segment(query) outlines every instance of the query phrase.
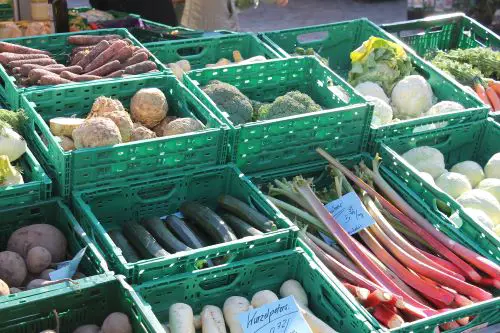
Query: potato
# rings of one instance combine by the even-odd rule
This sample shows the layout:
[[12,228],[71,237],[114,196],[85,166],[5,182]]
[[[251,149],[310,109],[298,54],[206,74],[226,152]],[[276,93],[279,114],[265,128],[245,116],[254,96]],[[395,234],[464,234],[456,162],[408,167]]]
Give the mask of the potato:
[[132,327],[128,317],[126,314],[119,312],[114,312],[107,316],[102,325],[101,329],[101,333],[132,333]]
[[75,331],[74,329],[73,333],[99,333],[100,328],[96,325],[91,324],[89,325],[85,325],[78,327]]
[[36,246],[28,251],[26,259],[26,264],[29,272],[35,274],[41,273],[43,271],[48,268],[51,263],[52,259],[50,252],[45,248],[38,246]]
[[52,262],[60,262],[64,260],[67,246],[67,241],[63,233],[53,226],[48,224],[33,224],[16,230],[10,237],[7,244],[7,250],[15,252],[19,254],[24,258],[26,258],[28,251],[37,246],[43,247],[49,251],[52,257]]
[[49,274],[54,271],[56,270],[54,269],[46,269],[39,275],[39,279],[48,280],[50,280],[50,278]]
[[17,253],[10,251],[4,251],[0,253],[0,278],[4,281],[10,286],[16,287],[20,287],[25,279],[27,275],[27,268],[25,263],[22,257]]
[[19,289],[14,287],[11,287],[10,290],[10,294],[13,294],[18,293],[23,291]]
[[2,280],[0,278],[0,296],[6,296],[10,294],[11,293],[9,288],[7,284]]
[[69,280],[70,279],[63,279],[59,280],[51,281],[40,279],[34,279],[26,285],[26,289],[29,290],[43,287],[48,286],[59,283]]
[[266,304],[272,303],[279,300],[279,299],[275,293],[269,290],[263,290],[258,292],[252,297],[251,304],[254,308],[258,308]]

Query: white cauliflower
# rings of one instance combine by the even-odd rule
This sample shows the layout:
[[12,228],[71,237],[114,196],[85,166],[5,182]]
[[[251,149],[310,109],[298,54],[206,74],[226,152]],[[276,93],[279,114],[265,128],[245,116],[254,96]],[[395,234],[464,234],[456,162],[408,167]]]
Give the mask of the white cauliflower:
[[430,109],[433,103],[433,93],[431,87],[424,77],[417,75],[410,75],[399,81],[392,90],[391,97],[392,103],[394,107],[394,116],[401,119],[410,119],[419,117],[424,115],[425,112]]

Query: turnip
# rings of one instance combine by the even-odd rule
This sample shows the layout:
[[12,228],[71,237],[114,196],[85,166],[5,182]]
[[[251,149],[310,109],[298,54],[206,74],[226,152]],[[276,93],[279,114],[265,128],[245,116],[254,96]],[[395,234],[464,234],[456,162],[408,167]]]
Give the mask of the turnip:
[[86,120],[81,126],[74,130],[72,135],[76,149],[85,148],[90,148],[104,146],[108,146],[122,143],[122,138],[118,126],[110,119],[102,117],[97,117]]
[[473,208],[464,208],[464,210],[473,220],[479,224],[480,224],[489,229],[493,229],[494,225],[493,221],[491,219],[486,213],[481,210]]
[[130,108],[131,115],[134,122],[139,122],[148,128],[151,129],[157,125],[167,116],[168,108],[168,104],[165,96],[162,91],[156,88],[145,88],[138,91],[132,98]]
[[27,275],[27,270],[26,265],[22,257],[17,253],[10,251],[4,251],[0,253],[0,279],[1,279],[10,286],[16,287],[20,287],[24,281]]
[[127,315],[123,313],[119,312],[114,312],[107,316],[102,325],[100,333],[132,333],[133,331],[130,321]]
[[404,159],[411,165],[419,171],[428,173],[435,179],[445,172],[445,163],[443,154],[438,150],[434,148],[427,146],[423,146],[421,147],[417,147],[410,150],[403,154],[402,157]]
[[481,210],[487,214],[494,223],[496,225],[500,223],[500,204],[492,194],[483,190],[479,189],[474,189],[465,193],[458,198],[457,202],[466,208],[472,208]]
[[482,167],[477,163],[473,161],[465,161],[456,164],[452,167],[450,171],[458,173],[464,175],[468,178],[471,185],[474,189],[485,177]]
[[454,172],[445,172],[440,176],[436,179],[435,183],[437,187],[438,187],[453,198],[457,198],[464,193],[473,189],[467,177],[464,175]]
[[308,307],[308,298],[306,293],[302,286],[298,281],[294,280],[286,280],[280,288],[280,296],[283,298],[290,296],[293,296],[296,302],[300,305],[306,308]]
[[231,333],[243,333],[243,330],[239,321],[238,316],[241,312],[242,313],[249,311],[251,307],[249,302],[246,298],[238,296],[232,296],[227,298],[223,306],[224,319]]
[[0,155],[4,155],[7,156],[10,162],[14,162],[26,152],[27,148],[26,142],[23,137],[13,130],[9,125],[2,121],[0,121]]
[[484,171],[487,178],[493,178],[500,179],[500,152],[495,154],[490,158],[490,159],[485,166]]
[[480,189],[484,190],[490,193],[500,202],[500,179],[492,178],[487,178],[483,180],[478,184],[477,188]]
[[120,132],[121,137],[123,142],[129,142],[131,139],[133,128],[133,123],[128,112],[124,111],[114,111],[103,114],[102,117],[110,119],[116,124]]
[[201,313],[202,329],[202,333],[226,333],[226,327],[222,311],[217,306],[209,305],[205,305]]
[[254,308],[258,308],[266,304],[272,303],[278,301],[279,299],[275,293],[269,290],[263,290],[258,292],[252,297],[251,304]]
[[87,118],[96,117],[100,117],[105,116],[106,113],[117,111],[126,111],[122,104],[119,100],[106,97],[100,96],[93,103],[91,111],[87,117]]
[[72,134],[74,130],[83,124],[85,120],[80,118],[68,117],[58,117],[50,119],[49,124],[51,132],[54,136],[64,136],[72,139]]
[[[181,134],[193,132],[204,129],[204,125],[199,121],[195,119],[191,118],[177,118],[169,123],[163,130],[162,135],[164,136],[168,136]],[[158,131],[157,134],[158,136]]]
[[59,144],[64,151],[70,151],[75,149],[74,142],[72,139],[66,136],[56,136],[55,139]]
[[195,333],[194,318],[192,309],[189,305],[182,303],[176,303],[171,305],[169,309],[169,325],[171,333]]
[[134,126],[131,135],[131,140],[129,141],[137,141],[151,139],[156,137],[156,133],[151,130],[143,126],[139,123],[134,123]]
[[44,248],[39,246],[35,246],[28,251],[26,258],[26,262],[29,273],[37,274],[42,272],[50,266],[52,259],[50,252]]

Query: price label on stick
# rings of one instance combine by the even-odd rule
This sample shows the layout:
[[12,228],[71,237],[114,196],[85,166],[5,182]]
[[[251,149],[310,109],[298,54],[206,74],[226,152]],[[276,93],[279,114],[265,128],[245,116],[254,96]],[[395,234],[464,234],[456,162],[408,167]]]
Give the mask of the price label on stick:
[[238,318],[243,329],[244,333],[312,333],[312,332],[300,311],[292,295],[280,300],[238,315]]
[[355,192],[350,192],[340,198],[325,205],[327,209],[334,217],[338,223],[342,226],[345,231],[351,235],[375,223],[375,222],[371,216],[366,210],[360,199]]
[[50,280],[54,281],[60,279],[71,278],[75,274],[87,248],[86,246],[76,254],[72,260],[66,261],[58,264],[57,270],[53,271],[54,272],[49,273]]

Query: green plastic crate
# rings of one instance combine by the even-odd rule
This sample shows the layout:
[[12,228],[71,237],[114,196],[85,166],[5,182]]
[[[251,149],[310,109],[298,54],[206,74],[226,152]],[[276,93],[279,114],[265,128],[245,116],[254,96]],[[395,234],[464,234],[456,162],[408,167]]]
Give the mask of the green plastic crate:
[[331,69],[345,78],[351,68],[350,53],[358,47],[371,36],[387,39],[403,45],[417,72],[428,80],[438,100],[450,100],[460,102],[467,110],[446,114],[403,121],[378,127],[372,127],[370,134],[370,148],[376,140],[388,138],[402,134],[416,132],[437,124],[444,127],[483,119],[487,117],[488,108],[475,96],[462,90],[462,86],[419,57],[415,52],[367,19],[358,19],[350,21],[299,28],[263,33],[260,37],[284,56],[289,56],[294,53],[296,47],[312,48],[320,55],[328,60]]
[[[428,184],[417,174],[416,170],[399,155],[415,147],[427,145],[438,149],[444,154],[447,170],[457,163],[468,160],[472,160],[484,166],[491,156],[500,151],[500,125],[489,118],[488,120],[476,122],[461,126],[435,131],[428,131],[412,136],[404,136],[384,141],[378,150],[386,166],[390,169],[400,182],[405,184],[419,196],[419,200],[443,220],[442,228],[446,228],[458,236],[462,236],[467,245],[485,256],[490,256],[500,263],[500,239],[490,230],[474,222],[454,199],[437,188]],[[450,210],[447,215],[438,208],[438,202],[443,202]],[[455,224],[461,227],[454,227]]]
[[[470,248],[488,258],[498,263],[500,259],[496,251],[491,249],[499,245],[493,245],[494,241],[490,236],[484,234],[484,230],[475,228],[474,224],[465,227],[467,231],[467,235],[450,227],[448,222],[442,218],[441,214],[432,209],[418,197],[422,195],[421,191],[415,191],[404,182],[399,180],[397,176],[401,172],[395,173],[392,164],[385,162],[380,168],[381,174],[396,191],[405,198],[408,203],[436,227],[452,239]],[[421,320],[409,323],[397,329],[390,330],[390,332],[405,332],[412,333],[435,332],[435,328],[441,324],[461,318],[474,315],[475,317],[469,324],[453,332],[457,332],[488,323],[492,325],[499,322],[498,312],[500,308],[500,292],[494,291],[495,298],[491,300]],[[266,191],[265,184],[275,179],[290,178],[300,174],[306,177],[318,177],[328,164],[324,161],[299,166],[284,168],[266,173],[260,173],[249,176],[252,182]],[[388,331],[381,326],[373,316],[352,297],[350,292],[341,284],[336,276],[324,266],[308,247],[299,240],[298,244],[306,251],[321,268],[327,277],[333,281],[339,288],[344,297],[348,298],[359,315],[365,318],[379,332]],[[372,159],[367,153],[342,158],[341,162],[347,167],[351,168],[362,160],[370,166]],[[327,177],[320,177],[320,187],[326,181],[332,181]]]
[[[52,52],[56,61],[65,63],[74,46],[67,42],[67,37],[73,35],[93,35],[116,34],[129,39],[137,46],[143,47],[132,34],[125,29],[105,29],[101,30],[82,31],[69,33],[62,33],[36,36],[7,39],[3,41]],[[19,108],[21,101],[21,94],[33,92],[42,92],[51,89],[62,89],[69,86],[80,87],[84,87],[88,86],[89,82],[74,83],[54,86],[44,86],[18,87],[15,82],[15,78],[7,73],[4,67],[0,65],[0,95],[14,108]],[[134,75],[133,78],[144,78],[152,76],[158,76],[160,73],[143,73],[145,74]],[[166,69],[153,55],[149,58],[157,64],[158,70],[165,71]],[[113,83],[123,80],[123,78],[105,79],[97,81],[104,83]]]
[[[466,49],[478,47],[490,47],[496,50],[500,50],[500,36],[480,23],[462,13],[455,13],[453,14],[433,16],[418,20],[399,22],[389,24],[381,25],[381,28],[396,36],[407,44],[421,56],[424,56],[428,50],[437,49],[445,51],[456,49]],[[500,115],[500,112],[492,112],[491,114]]]
[[[74,255],[83,248],[87,246],[87,249],[79,266],[79,270],[87,276],[91,276],[99,274],[110,274],[108,268],[107,264],[102,255],[98,252],[96,247],[92,244],[80,225],[70,211],[68,207],[64,205],[60,199],[56,198],[39,203],[26,205],[19,205],[14,208],[0,209],[0,250],[5,251],[9,237],[16,230],[25,226],[40,223],[45,223],[53,225],[61,231],[66,237],[68,244],[68,254]],[[49,293],[57,290],[66,290],[71,289],[72,283],[65,282],[45,287],[39,288],[6,296],[0,296],[0,313],[3,314],[2,308],[3,304],[11,300],[22,300],[35,297],[38,295]],[[1,328],[4,320],[0,318],[0,326]]]
[[[88,83],[84,86],[69,86],[28,93],[22,97],[22,104],[29,117],[25,130],[25,136],[35,151],[35,153],[55,182],[57,192],[66,199],[73,190],[92,189],[98,186],[121,186],[130,181],[141,179],[151,179],[167,175],[180,174],[192,170],[224,163],[226,159],[226,142],[227,127],[223,124],[190,92],[175,77],[165,75],[115,81],[106,83],[96,82]],[[51,133],[47,122],[52,118],[76,115],[84,118],[89,112],[95,99],[101,95],[119,99],[128,109],[132,97],[139,89],[151,87],[159,88],[165,93],[169,106],[169,115],[198,118],[207,128],[203,130],[186,134],[132,142],[111,146],[81,149],[68,152],[64,152]],[[46,145],[42,138],[46,138]]]
[[[148,181],[134,183],[124,187],[105,187],[98,189],[73,193],[73,201],[76,214],[89,236],[101,251],[111,267],[121,274],[127,276],[134,285],[162,277],[197,270],[196,266],[201,260],[225,257],[225,262],[266,253],[276,252],[295,247],[298,228],[294,226],[262,197],[257,189],[232,165],[211,168],[177,177],[169,178],[152,178]],[[207,247],[186,252],[180,252],[164,258],[147,259],[134,263],[127,263],[118,248],[108,236],[107,231],[121,229],[121,225],[130,221],[137,221],[144,217],[155,216],[163,216],[177,212],[183,202],[192,200],[206,205],[211,208],[215,208],[217,199],[221,194],[229,194],[252,205],[268,217],[276,222],[278,229],[259,237],[249,237],[228,243],[211,245]]]
[[134,333],[150,333],[163,332],[163,329],[148,306],[144,305],[135,291],[127,284],[122,276],[98,276],[79,280],[69,288],[31,296],[21,300],[13,300],[0,305],[0,333],[36,333],[48,329],[56,329],[56,310],[60,328],[59,332],[69,333],[74,331],[79,325],[94,324],[101,326],[105,318],[113,312],[122,312],[128,316]]
[[176,62],[180,60],[189,60],[192,69],[199,69],[203,68],[208,64],[214,64],[222,58],[233,60],[233,51],[237,50],[240,51],[244,59],[260,55],[264,56],[269,59],[281,58],[277,53],[252,34],[235,34],[221,37],[214,37],[166,42],[149,43],[145,44],[149,51],[157,57],[157,59],[166,64]]
[[[231,159],[245,174],[274,169],[293,164],[299,164],[320,159],[315,150],[319,145],[334,155],[346,155],[360,152],[365,148],[368,138],[369,125],[373,108],[343,80],[313,57],[299,57],[290,59],[272,60],[260,63],[245,65],[237,65],[226,67],[193,71],[185,76],[186,85],[221,119],[231,127],[232,135],[230,139],[231,149]],[[307,94],[323,107],[322,111],[270,120],[253,122],[235,126],[199,87],[215,79],[234,85],[251,99],[263,102],[272,102],[275,98],[293,90],[298,90]],[[348,95],[346,101],[329,86],[334,85]]]
[[45,200],[50,198],[52,193],[52,182],[34,156],[30,150],[28,149],[24,155],[20,158],[19,163],[22,171],[22,175],[24,180],[24,184],[0,187],[0,209],[10,207],[17,207],[20,205],[30,204]]
[[373,328],[351,303],[339,290],[339,286],[327,278],[317,264],[312,261],[300,248],[254,257],[227,265],[204,270],[190,274],[185,274],[146,283],[133,287],[145,303],[149,304],[160,322],[165,323],[169,320],[169,307],[173,304],[179,302],[187,303],[192,307],[195,314],[200,313],[204,305],[215,305],[221,308],[228,297],[233,296],[243,296],[250,300],[253,295],[260,290],[269,289],[279,295],[279,289],[282,283],[290,279],[298,280],[307,292],[309,303],[309,309],[317,316],[339,332],[374,332]]

